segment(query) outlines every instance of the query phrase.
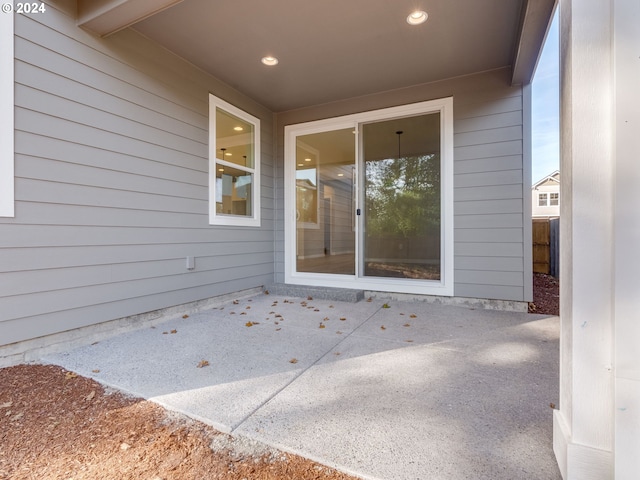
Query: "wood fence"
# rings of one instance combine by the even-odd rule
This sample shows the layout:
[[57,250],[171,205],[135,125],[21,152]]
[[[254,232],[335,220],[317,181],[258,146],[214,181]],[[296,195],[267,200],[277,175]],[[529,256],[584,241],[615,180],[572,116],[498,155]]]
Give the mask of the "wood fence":
[[557,278],[559,274],[559,218],[551,219],[532,219],[532,226],[533,250],[533,273],[539,273],[550,274]]

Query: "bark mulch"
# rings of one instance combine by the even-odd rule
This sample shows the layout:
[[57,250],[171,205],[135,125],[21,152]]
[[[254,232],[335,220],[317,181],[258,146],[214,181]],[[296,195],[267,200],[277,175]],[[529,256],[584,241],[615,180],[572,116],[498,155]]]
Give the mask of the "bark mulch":
[[355,478],[297,456],[266,448],[254,442],[235,440],[201,423],[168,412],[154,403],[108,391],[94,381],[51,365],[21,365],[0,370],[0,479],[25,480],[72,480],[105,479],[132,480],[283,479],[346,480]]
[[542,274],[534,274],[533,281],[533,301],[529,305],[529,313],[538,313],[559,316],[559,303],[560,299],[559,294],[559,280],[550,275]]

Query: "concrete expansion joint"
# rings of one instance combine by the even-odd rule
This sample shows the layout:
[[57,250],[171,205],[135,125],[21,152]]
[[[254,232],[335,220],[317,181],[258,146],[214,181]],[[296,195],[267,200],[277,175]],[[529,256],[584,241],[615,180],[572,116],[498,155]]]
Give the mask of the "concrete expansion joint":
[[[339,346],[344,343],[356,332],[382,309],[386,307],[382,305],[360,323],[350,332],[342,337],[337,343],[333,345],[322,355],[318,357],[315,361],[305,368],[301,369],[299,373],[291,378],[286,384],[269,396],[260,404],[241,419],[236,425],[231,427],[229,433],[232,435],[236,435],[238,430],[242,427],[244,423],[260,410],[274,398],[289,387],[293,383],[301,377],[307,372],[317,365]],[[271,293],[271,290],[265,289],[266,290]]]

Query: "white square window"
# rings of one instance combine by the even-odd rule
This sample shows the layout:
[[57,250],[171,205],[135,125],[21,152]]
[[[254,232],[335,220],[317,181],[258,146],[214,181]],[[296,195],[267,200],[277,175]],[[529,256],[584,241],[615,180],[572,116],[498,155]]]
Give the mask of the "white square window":
[[217,225],[244,226],[260,226],[260,120],[230,104],[210,94],[209,102],[209,202],[210,224]]
[[547,206],[548,204],[548,194],[546,193],[540,193],[539,196],[538,202],[538,206]]
[[558,206],[559,204],[559,194],[557,193],[550,193],[550,205],[553,206]]

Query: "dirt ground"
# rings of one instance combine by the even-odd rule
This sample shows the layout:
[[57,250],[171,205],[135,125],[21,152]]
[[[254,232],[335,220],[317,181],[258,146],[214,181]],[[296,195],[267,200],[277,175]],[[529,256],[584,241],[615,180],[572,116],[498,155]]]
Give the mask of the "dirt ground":
[[93,380],[81,377],[55,366],[35,365],[20,365],[0,370],[0,479],[25,480],[67,480],[112,479],[125,480],[290,479],[345,480],[354,478],[300,457],[265,448],[246,441],[237,441],[205,425],[168,412],[153,403],[107,391]]
[[533,282],[534,284],[534,296],[533,301],[529,306],[529,312],[552,315],[559,315],[559,280],[550,275],[542,274],[534,274]]
[[[0,480],[87,480],[101,479],[134,480],[169,480],[248,479],[346,480],[355,478],[300,457],[269,449],[251,442],[233,439],[203,424],[166,411],[156,404],[109,391],[94,381],[55,366],[21,365],[0,370]],[[530,312],[557,315],[559,310],[558,281],[551,276],[536,274],[534,278],[534,300],[530,305]]]

